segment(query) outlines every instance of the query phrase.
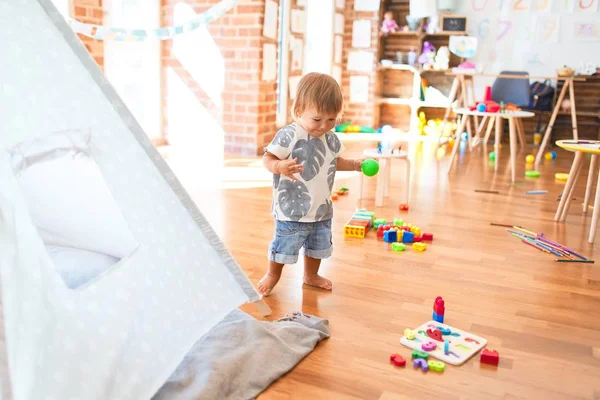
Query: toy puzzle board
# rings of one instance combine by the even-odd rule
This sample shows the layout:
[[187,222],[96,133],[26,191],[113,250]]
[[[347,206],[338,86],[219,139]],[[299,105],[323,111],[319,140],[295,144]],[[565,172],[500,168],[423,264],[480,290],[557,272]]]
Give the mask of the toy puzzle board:
[[[424,323],[415,329],[415,339],[410,340],[404,336],[400,339],[401,344],[414,350],[424,351],[421,346],[425,343],[432,341],[437,345],[435,350],[426,352],[431,356],[452,365],[461,365],[486,346],[488,340],[481,337],[453,327],[448,325],[431,320]],[[438,330],[442,330],[442,337],[449,340],[449,354],[444,354],[444,343],[431,338],[427,334],[427,329]]]

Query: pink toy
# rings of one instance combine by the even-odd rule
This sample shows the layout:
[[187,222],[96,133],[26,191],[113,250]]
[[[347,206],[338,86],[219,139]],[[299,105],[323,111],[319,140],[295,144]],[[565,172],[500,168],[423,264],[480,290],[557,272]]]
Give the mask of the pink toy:
[[384,33],[395,32],[400,30],[400,28],[395,21],[393,13],[391,11],[387,11],[384,15],[384,19],[382,23],[381,31]]
[[431,351],[435,350],[437,346],[435,342],[429,341],[430,342],[423,343],[421,347],[423,351]]

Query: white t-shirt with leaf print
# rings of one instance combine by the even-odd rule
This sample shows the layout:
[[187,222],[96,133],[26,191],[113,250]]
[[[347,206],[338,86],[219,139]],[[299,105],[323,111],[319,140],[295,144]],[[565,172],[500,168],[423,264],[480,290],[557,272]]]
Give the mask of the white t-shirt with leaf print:
[[337,159],[345,148],[335,133],[329,132],[319,138],[311,137],[299,123],[295,122],[280,129],[265,150],[282,160],[297,158],[297,163],[303,165],[303,172],[295,175],[300,180],[294,181],[278,174],[273,175],[273,196],[272,211],[275,219],[283,221],[314,222],[331,219],[333,215],[331,196],[337,164]]

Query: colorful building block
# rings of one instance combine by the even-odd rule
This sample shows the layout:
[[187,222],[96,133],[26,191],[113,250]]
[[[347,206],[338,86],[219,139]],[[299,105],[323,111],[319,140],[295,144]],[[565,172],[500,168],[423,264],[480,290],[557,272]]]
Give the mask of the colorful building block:
[[364,238],[368,230],[370,225],[368,221],[351,219],[345,226],[344,229],[344,236],[353,237]]
[[413,350],[411,357],[413,359],[425,359],[425,361],[428,357],[430,355],[426,352],[418,350]]
[[433,310],[432,319],[435,321],[440,323],[444,323],[444,315],[439,315],[434,311]]
[[331,200],[336,201],[334,200],[338,200],[338,194],[334,193],[332,193],[331,196]]
[[405,203],[403,203],[399,205],[399,210],[402,211],[408,211],[409,209],[409,205]]
[[427,246],[425,243],[424,243],[417,242],[412,244],[413,249],[418,250],[416,251],[421,251],[421,252],[426,250]]
[[404,221],[401,219],[397,218],[396,220],[395,218],[393,222],[394,226],[399,226],[399,227],[403,226]]
[[402,243],[392,243],[391,246],[393,251],[398,252],[405,251],[407,246]]
[[499,354],[497,351],[493,350],[483,349],[481,353],[480,360],[481,363],[492,365],[496,365],[496,367],[499,363]]
[[422,242],[422,236],[416,236],[413,238],[413,242]]
[[445,369],[445,363],[441,361],[431,360],[430,361],[429,359],[428,364],[429,369],[438,372],[443,372]]
[[434,301],[433,309],[436,314],[439,315],[443,316],[445,312],[445,303],[442,297],[438,295]]
[[424,343],[421,346],[422,350],[427,351],[429,352],[434,350],[437,348],[437,344],[435,342],[429,341]]
[[389,230],[384,232],[384,241],[389,243],[393,243],[397,242],[398,233],[396,231],[392,230]]
[[379,225],[379,227],[377,229],[377,237],[384,237],[384,225]]
[[374,220],[373,224],[375,228],[379,228],[379,226],[382,226],[386,224],[386,219],[380,218]]
[[402,238],[402,242],[405,243],[412,243],[414,238],[414,233],[406,231],[403,234]]
[[401,355],[397,354],[392,354],[390,357],[390,362],[394,364],[396,366],[402,367],[406,365],[406,361]]
[[421,368],[423,372],[425,372],[429,370],[428,364],[426,360],[421,358],[418,358],[413,360],[413,364],[414,368]]
[[423,233],[422,236],[423,240],[426,241],[433,241],[433,234],[429,233]]
[[406,328],[404,332],[404,336],[409,340],[411,340],[415,339],[415,335],[416,335],[415,331],[409,328]]

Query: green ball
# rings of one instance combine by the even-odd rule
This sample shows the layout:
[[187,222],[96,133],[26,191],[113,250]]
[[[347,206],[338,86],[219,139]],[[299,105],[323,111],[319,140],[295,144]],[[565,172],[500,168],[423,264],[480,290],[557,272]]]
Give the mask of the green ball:
[[495,151],[494,153],[493,151],[489,153],[489,159],[493,161],[494,159],[495,161],[496,156]]
[[362,162],[361,168],[362,172],[367,176],[371,177],[377,174],[379,170],[379,164],[376,160],[372,159],[367,159]]

